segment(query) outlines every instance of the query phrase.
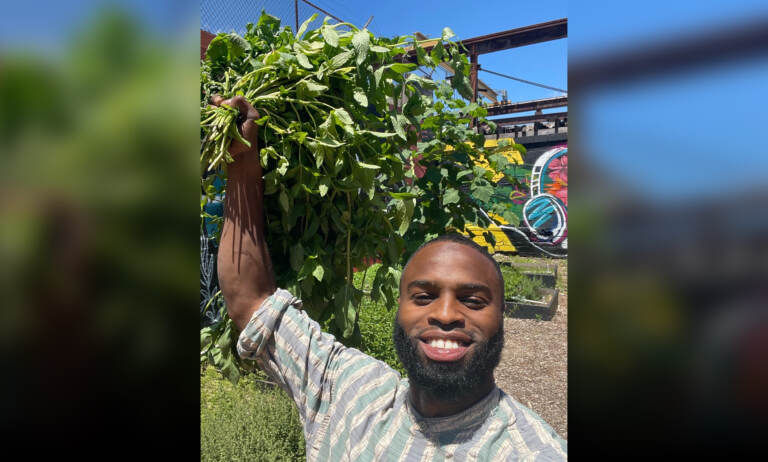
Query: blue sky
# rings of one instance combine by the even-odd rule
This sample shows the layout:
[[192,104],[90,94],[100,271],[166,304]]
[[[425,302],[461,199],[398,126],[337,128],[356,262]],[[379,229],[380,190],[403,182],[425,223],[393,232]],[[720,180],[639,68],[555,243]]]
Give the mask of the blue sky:
[[[578,139],[586,148],[582,155],[597,163],[623,185],[651,201],[689,201],[766,188],[768,183],[768,151],[760,135],[765,132],[766,124],[763,108],[768,100],[768,56],[759,56],[748,60],[729,62],[714,62],[683,73],[662,73],[633,82],[597,88],[587,94],[578,93],[579,104],[571,107],[572,120],[578,121]],[[569,18],[569,56],[573,64],[582,56],[594,56],[630,45],[672,40],[677,36],[713,34],[720,29],[768,15],[768,2],[750,1],[717,2],[709,0],[694,2],[606,2],[595,8],[592,3],[579,3]]]
[[[597,89],[584,97],[578,113],[578,126],[589,156],[629,184],[658,197],[680,194],[696,196],[709,191],[724,191],[768,183],[768,156],[760,140],[732,133],[763,133],[766,120],[759,111],[766,101],[768,77],[768,56],[746,62],[714,66],[679,75],[663,75],[626,85]],[[568,90],[567,63],[585,55],[597,55],[629,45],[673,38],[681,34],[704,32],[754,17],[768,15],[768,3],[763,0],[699,1],[592,2],[555,0],[546,2],[488,0],[481,2],[454,1],[406,1],[312,0],[335,15],[360,27],[373,15],[369,29],[378,35],[403,35],[419,31],[429,36],[439,36],[443,27],[452,27],[459,40],[565,17],[569,19],[569,38],[480,56],[480,64],[487,69]],[[193,34],[198,17],[206,29],[230,31],[256,19],[262,7],[293,25],[293,0],[204,0],[200,3],[181,0],[138,0],[118,2],[137,13],[144,24],[161,33],[186,27]],[[67,43],[66,38],[87,20],[96,7],[109,3],[103,0],[73,0],[67,1],[5,2],[0,24],[0,49],[46,49],[50,51]],[[506,89],[512,102],[555,96],[559,93],[480,72],[480,78],[496,90]],[[300,18],[305,19],[315,10],[300,2]]]
[[[378,36],[408,35],[418,31],[430,37],[440,36],[444,27],[451,27],[459,40],[567,17],[567,1],[559,0],[543,3],[490,0],[475,4],[471,2],[450,0],[440,1],[387,1],[365,2],[353,0],[311,0],[317,5],[341,19],[361,27],[373,16],[369,29]],[[568,38],[479,56],[480,66],[493,71],[567,90],[567,68]],[[238,26],[232,26],[239,20],[245,26],[247,16],[253,15],[250,21],[254,22],[262,8],[294,27],[294,2],[290,0],[203,0],[201,4],[201,26],[214,32],[236,30]],[[508,91],[510,101],[523,101],[562,95],[562,93],[525,84],[480,71],[480,79],[494,89]],[[316,11],[300,1],[300,23]],[[221,10],[224,4],[229,5],[230,14]],[[318,12],[320,16],[316,23],[320,23],[325,14]]]

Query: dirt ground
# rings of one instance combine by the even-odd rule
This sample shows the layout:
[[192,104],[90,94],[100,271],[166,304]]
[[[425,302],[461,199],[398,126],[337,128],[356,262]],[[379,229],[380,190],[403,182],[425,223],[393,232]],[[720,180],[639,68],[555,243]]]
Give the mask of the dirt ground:
[[505,317],[504,323],[505,333],[505,343],[501,361],[495,372],[495,378],[498,386],[513,398],[533,410],[555,429],[560,436],[567,440],[567,307],[567,260],[560,260],[506,257],[505,260],[524,263],[546,263],[558,265],[558,281],[556,287],[560,290],[557,311],[551,320],[523,319],[512,317]]

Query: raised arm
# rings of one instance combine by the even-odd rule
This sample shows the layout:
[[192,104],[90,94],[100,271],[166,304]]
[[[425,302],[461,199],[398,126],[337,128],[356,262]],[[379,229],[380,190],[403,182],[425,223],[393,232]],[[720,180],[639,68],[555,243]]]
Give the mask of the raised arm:
[[218,252],[218,279],[227,307],[229,315],[240,330],[244,328],[255,311],[276,289],[272,266],[264,235],[263,182],[258,150],[258,126],[254,121],[259,114],[242,96],[227,100],[215,95],[210,101],[215,105],[226,104],[238,109],[246,119],[240,127],[243,137],[251,143],[251,148],[234,139],[229,149],[235,161],[228,165],[224,211],[224,221]]

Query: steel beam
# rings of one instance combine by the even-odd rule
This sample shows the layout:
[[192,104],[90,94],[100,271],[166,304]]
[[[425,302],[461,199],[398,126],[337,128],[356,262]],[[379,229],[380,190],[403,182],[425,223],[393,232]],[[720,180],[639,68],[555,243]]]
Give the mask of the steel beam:
[[558,107],[564,107],[568,105],[568,96],[563,96],[522,102],[517,102],[504,105],[487,107],[488,116],[525,112]]
[[609,85],[622,83],[656,76],[660,77],[712,66],[739,59],[762,58],[768,53],[768,17],[764,16],[752,20],[733,24],[719,29],[704,28],[698,33],[654,40],[610,52],[603,52],[570,60],[568,72],[570,86],[581,91],[596,89]]
[[562,119],[568,117],[568,113],[566,110],[565,112],[561,112],[545,114],[521,116],[497,119],[487,119],[499,126],[531,123],[535,122],[552,121]]
[[[459,42],[467,51],[471,50],[479,55],[559,39],[567,37],[567,17],[556,20],[532,25],[486,35],[467,39]],[[415,50],[411,50],[402,57],[403,62],[417,63],[417,59]],[[425,47],[426,52],[433,47]]]

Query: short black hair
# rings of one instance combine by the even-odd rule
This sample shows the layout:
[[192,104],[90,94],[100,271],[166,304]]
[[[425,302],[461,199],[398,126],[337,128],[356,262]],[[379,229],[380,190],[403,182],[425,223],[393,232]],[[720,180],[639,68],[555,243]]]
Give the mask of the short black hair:
[[480,245],[471,239],[464,235],[456,233],[449,233],[437,237],[424,243],[413,252],[404,266],[401,274],[400,283],[400,290],[402,290],[402,281],[409,263],[417,253],[427,246],[441,242],[451,242],[467,246],[474,249],[492,263],[496,271],[498,277],[499,285],[501,289],[501,296],[500,305],[503,312],[504,306],[505,294],[504,285],[504,279],[499,264],[488,252],[486,247]]

